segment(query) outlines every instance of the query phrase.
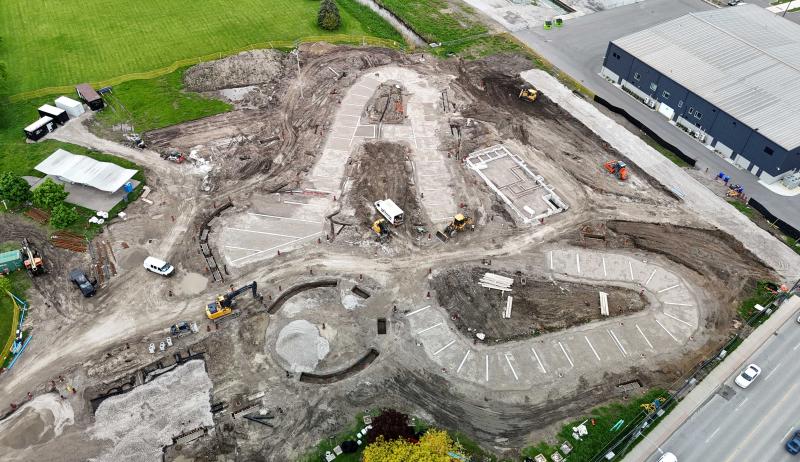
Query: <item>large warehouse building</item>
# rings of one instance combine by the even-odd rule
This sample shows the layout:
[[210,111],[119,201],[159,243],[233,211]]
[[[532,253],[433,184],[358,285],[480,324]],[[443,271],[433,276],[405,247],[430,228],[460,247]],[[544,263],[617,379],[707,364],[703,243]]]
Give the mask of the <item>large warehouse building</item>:
[[613,41],[609,44],[601,72],[606,78],[669,119],[675,124],[741,168],[749,170],[766,183],[772,183],[800,169],[800,26],[754,5],[740,6],[690,14]]

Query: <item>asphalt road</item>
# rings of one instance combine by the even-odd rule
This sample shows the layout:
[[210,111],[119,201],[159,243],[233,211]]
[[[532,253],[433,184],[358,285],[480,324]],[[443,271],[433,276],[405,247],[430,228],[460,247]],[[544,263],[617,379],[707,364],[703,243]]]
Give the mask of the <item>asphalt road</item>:
[[[662,450],[674,453],[680,462],[787,461],[797,460],[785,450],[784,445],[794,431],[800,428],[800,399],[796,399],[800,391],[800,362],[797,358],[800,353],[800,326],[795,322],[796,314],[778,330],[779,335],[774,336],[753,354],[745,364],[755,363],[762,368],[762,373],[746,390],[734,385],[734,379],[739,372],[727,379],[716,394],[694,414],[661,446]],[[646,460],[656,462],[661,454],[657,450]]]
[[646,0],[641,2],[569,20],[564,27],[550,30],[534,29],[514,32],[515,36],[542,55],[557,67],[615,106],[621,108],[646,125],[666,141],[697,161],[696,167],[704,172],[707,167],[709,175],[722,171],[731,176],[732,182],[743,186],[746,194],[761,203],[776,216],[800,230],[800,196],[789,197],[777,195],[760,184],[755,176],[745,171],[740,171],[700,143],[669,123],[667,119],[634,99],[602,78],[599,73],[609,41],[692,12],[703,11],[715,8],[701,0]]

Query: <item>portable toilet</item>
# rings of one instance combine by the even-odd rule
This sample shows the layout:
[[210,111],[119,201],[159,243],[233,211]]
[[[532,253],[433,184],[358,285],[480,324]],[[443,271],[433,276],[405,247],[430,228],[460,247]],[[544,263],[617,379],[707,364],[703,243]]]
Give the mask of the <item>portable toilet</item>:
[[11,251],[0,253],[0,272],[5,273],[9,273],[13,271],[17,271],[23,267],[23,263],[22,252],[19,250]]
[[70,118],[78,117],[85,112],[83,105],[78,101],[72,99],[65,96],[59,96],[55,101],[56,107],[65,110]]

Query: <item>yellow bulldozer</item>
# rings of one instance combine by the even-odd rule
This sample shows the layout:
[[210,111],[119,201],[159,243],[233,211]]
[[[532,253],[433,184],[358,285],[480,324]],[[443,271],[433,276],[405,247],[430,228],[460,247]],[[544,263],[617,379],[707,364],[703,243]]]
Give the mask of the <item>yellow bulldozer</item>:
[[538,91],[533,88],[522,88],[519,94],[519,98],[526,100],[530,102],[535,102],[538,96]]
[[436,233],[437,238],[444,242],[455,236],[456,233],[461,232],[470,227],[474,229],[474,223],[472,218],[459,213],[453,217],[453,219],[444,230]]

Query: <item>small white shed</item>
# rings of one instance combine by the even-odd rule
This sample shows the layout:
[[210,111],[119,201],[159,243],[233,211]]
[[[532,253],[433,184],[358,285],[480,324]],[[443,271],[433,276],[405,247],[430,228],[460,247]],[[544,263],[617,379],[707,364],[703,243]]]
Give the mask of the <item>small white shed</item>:
[[404,212],[390,199],[376,201],[374,204],[377,210],[393,225],[398,225],[403,223],[404,217]]
[[79,116],[85,112],[85,110],[82,103],[74,100],[70,98],[63,96],[59,96],[55,101],[56,107],[62,109],[66,111],[70,118],[74,118]]

